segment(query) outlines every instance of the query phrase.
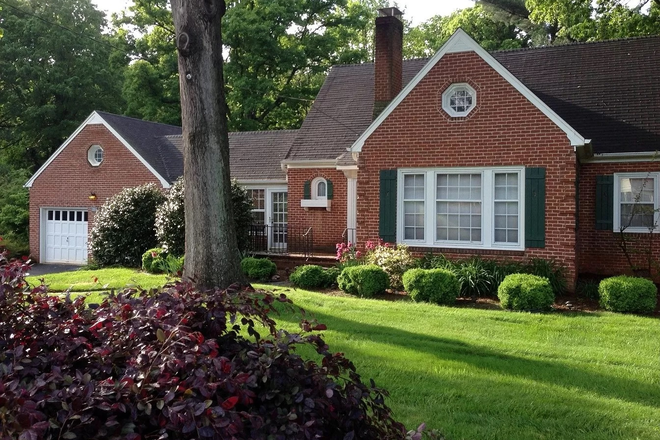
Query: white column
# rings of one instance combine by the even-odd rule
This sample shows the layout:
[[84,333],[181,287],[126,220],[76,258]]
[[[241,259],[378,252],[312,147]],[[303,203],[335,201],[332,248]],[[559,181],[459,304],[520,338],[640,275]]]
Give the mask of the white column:
[[348,240],[354,244],[356,240],[357,212],[357,178],[349,177],[347,180],[347,226]]

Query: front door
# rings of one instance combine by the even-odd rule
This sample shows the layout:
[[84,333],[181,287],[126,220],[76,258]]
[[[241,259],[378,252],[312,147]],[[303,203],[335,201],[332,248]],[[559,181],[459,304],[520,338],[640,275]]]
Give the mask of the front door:
[[285,191],[270,191],[271,209],[270,221],[269,248],[272,250],[281,251],[285,251],[287,246],[287,232],[288,210],[288,193]]

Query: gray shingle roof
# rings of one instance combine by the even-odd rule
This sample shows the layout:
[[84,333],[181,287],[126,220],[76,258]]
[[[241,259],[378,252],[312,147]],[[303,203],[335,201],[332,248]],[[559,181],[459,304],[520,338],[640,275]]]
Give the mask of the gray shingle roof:
[[[156,123],[99,111],[97,113],[116,131],[165,179],[171,183],[183,174],[183,142],[180,127]],[[240,180],[285,180],[286,176],[282,170],[280,163],[286,156],[297,133],[297,130],[282,130],[278,131],[229,132],[230,154],[230,170],[232,178]]]
[[[334,159],[343,154],[372,122],[374,97],[374,65],[370,63],[357,65],[340,65],[332,68],[327,77],[299,131],[287,159],[300,160]],[[404,87],[425,64],[427,59],[403,61],[403,81]]]
[[[282,169],[280,163],[286,156],[297,133],[297,130],[278,130],[276,131],[265,131],[235,132],[229,133],[230,155],[230,173],[232,178],[240,180],[286,180],[286,174]],[[182,135],[166,137],[164,141],[171,145],[181,154],[183,150],[183,142]],[[181,167],[178,175],[183,175],[183,159],[180,163]]]
[[181,128],[174,126],[147,121],[100,111],[96,112],[123,138],[165,179],[172,183],[182,173],[183,163],[181,153],[169,143],[164,141],[164,136],[181,134]]
[[632,152],[646,152],[660,150],[660,36],[655,36],[531,49],[495,52],[494,57],[585,138],[591,139],[595,153]]

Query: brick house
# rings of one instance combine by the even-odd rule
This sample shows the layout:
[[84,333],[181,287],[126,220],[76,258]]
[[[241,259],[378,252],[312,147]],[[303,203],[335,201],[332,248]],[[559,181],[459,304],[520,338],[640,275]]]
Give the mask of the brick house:
[[[312,232],[315,249],[331,251],[338,240],[363,241],[377,239],[407,244],[418,253],[441,252],[451,257],[478,255],[488,258],[523,260],[536,257],[554,259],[565,265],[573,282],[580,272],[611,274],[626,270],[628,263],[617,243],[622,224],[628,237],[644,240],[658,220],[660,172],[655,153],[660,145],[660,36],[488,53],[460,29],[431,59],[403,60],[401,12],[389,7],[376,20],[376,59],[374,64],[333,66],[299,131],[230,134],[231,174],[254,192],[256,216],[268,225],[276,218],[288,227]],[[90,212],[120,187],[154,180],[165,187],[180,173],[180,135],[177,128],[96,112],[27,183],[31,190],[31,248],[37,259],[50,249],[50,212],[66,206]],[[95,168],[93,148],[102,145],[103,163]],[[122,124],[135,125],[136,135],[122,134]],[[98,198],[91,203],[86,197],[94,191]],[[119,161],[111,166],[111,152]]]

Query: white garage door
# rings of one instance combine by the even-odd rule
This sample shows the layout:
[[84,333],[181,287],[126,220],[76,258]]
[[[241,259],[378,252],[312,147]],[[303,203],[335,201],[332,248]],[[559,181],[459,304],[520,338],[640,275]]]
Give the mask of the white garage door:
[[45,262],[50,263],[86,263],[88,252],[87,247],[88,225],[88,212],[85,210],[81,210],[58,208],[48,209],[44,212],[46,229],[45,234]]

